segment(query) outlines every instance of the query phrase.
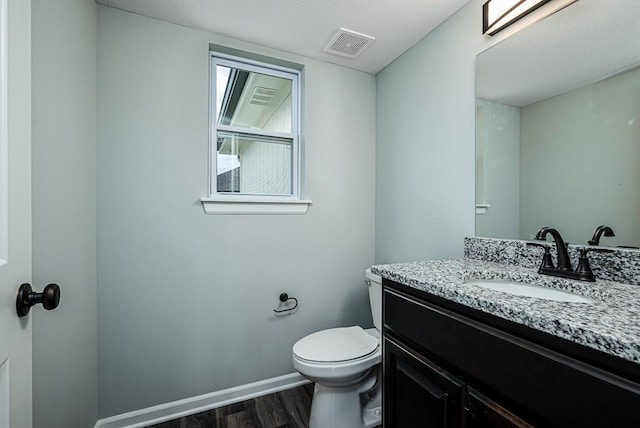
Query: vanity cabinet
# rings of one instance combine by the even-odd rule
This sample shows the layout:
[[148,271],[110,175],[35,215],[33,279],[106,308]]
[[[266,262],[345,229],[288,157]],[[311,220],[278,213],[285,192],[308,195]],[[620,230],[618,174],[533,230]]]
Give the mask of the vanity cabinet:
[[530,338],[525,334],[516,334],[507,327],[500,328],[504,320],[476,311],[417,290],[407,291],[407,287],[385,279],[383,295],[384,346],[383,387],[384,428],[431,427],[480,427],[484,428],[521,427],[640,427],[640,386],[638,379],[624,375],[625,370],[637,370],[640,378],[640,366],[621,362],[621,372],[609,370],[617,365],[607,360],[606,368],[575,357],[583,354],[580,344],[567,343],[567,353],[540,343],[535,334]]
[[461,426],[461,421],[464,404],[464,383],[419,354],[407,348],[400,343],[390,338],[384,338],[384,351],[385,395],[386,399],[383,414],[385,427],[416,427],[423,426],[444,428]]

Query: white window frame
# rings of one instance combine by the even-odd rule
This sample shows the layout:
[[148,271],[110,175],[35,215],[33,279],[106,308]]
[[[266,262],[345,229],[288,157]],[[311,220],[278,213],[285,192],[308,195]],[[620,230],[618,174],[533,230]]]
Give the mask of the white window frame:
[[[201,198],[205,211],[209,214],[305,214],[311,201],[300,199],[300,71],[284,67],[212,51],[210,55],[210,86],[209,119],[210,123],[209,146],[209,197]],[[292,170],[291,195],[258,194],[217,192],[217,131],[221,131],[260,137],[267,137],[288,139],[292,141]],[[284,133],[218,124],[216,119],[216,101],[217,97],[216,70],[219,65],[292,80],[292,126],[291,133]]]

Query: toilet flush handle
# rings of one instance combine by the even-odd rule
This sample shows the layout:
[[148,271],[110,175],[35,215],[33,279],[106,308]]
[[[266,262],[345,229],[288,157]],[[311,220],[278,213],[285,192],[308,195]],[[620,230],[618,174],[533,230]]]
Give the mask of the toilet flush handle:
[[365,281],[364,279],[364,283],[367,287],[371,287],[371,285],[372,285],[370,280],[366,279]]

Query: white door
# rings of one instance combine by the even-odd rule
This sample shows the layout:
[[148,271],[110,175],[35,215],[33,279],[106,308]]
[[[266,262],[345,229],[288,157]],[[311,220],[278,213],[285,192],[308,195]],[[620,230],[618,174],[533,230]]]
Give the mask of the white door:
[[26,0],[0,0],[0,428],[30,428],[32,424],[32,374],[31,315],[19,319],[16,309],[16,295],[19,284],[31,281],[31,186],[30,182],[31,130],[31,2]]

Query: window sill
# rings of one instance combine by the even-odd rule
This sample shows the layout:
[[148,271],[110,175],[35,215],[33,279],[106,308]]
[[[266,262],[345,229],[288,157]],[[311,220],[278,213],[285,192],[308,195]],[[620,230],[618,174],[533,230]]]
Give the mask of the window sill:
[[313,202],[310,200],[286,199],[269,198],[269,199],[245,197],[218,197],[214,198],[208,197],[202,197],[201,200],[205,213],[209,215],[278,215],[302,215],[306,214],[308,207]]

